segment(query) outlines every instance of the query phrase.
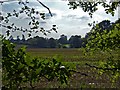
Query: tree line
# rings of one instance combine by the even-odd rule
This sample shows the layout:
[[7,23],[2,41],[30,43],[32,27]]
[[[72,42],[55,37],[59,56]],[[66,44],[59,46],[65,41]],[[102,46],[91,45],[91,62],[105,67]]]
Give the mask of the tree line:
[[13,39],[13,38],[14,37],[10,36],[9,40],[14,43],[20,45],[21,44],[25,45],[29,48],[80,48],[84,45],[82,45],[83,41],[83,37],[82,39],[80,35],[78,35],[72,36],[68,39],[66,35],[62,34],[59,39],[51,38],[47,38],[36,36],[37,37],[30,38],[26,40],[25,41],[24,35],[22,35],[22,39],[20,39],[18,35],[17,39]]
[[[112,29],[112,25],[117,24],[115,23],[119,22],[119,20],[114,23],[109,21],[110,20],[105,20],[97,24],[97,26],[93,25],[96,23],[94,22],[92,26],[92,24],[88,24],[93,27],[92,28],[90,32],[85,35],[85,37],[81,37],[80,35],[76,35],[72,36],[68,39],[66,35],[62,34],[59,39],[50,38],[46,38],[37,36],[33,38],[28,38],[30,39],[25,40],[25,36],[23,35],[22,34],[22,39],[18,38],[20,37],[18,35],[16,40],[12,38],[14,37],[10,36],[9,40],[14,43],[19,44],[23,44],[27,46],[29,48],[78,48],[85,47],[88,41],[88,38],[92,37],[91,36],[92,34],[94,38],[93,39],[96,37],[97,33],[93,33],[93,31],[95,31],[101,33],[104,31],[106,31],[110,30],[111,27]],[[95,27],[99,26],[100,30]]]

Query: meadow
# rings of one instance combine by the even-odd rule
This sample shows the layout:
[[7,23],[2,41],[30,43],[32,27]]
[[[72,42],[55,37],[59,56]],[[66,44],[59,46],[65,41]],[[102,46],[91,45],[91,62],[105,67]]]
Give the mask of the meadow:
[[[102,62],[106,61],[106,59],[110,56],[107,52],[103,53],[104,52],[98,52],[92,55],[84,55],[83,50],[84,49],[51,49],[35,48],[27,48],[27,52],[30,53],[28,54],[34,57],[45,58],[51,58],[56,57],[60,58],[63,63],[68,65],[73,68],[75,68],[76,71],[87,74],[89,76],[82,75],[79,73],[73,73],[70,79],[69,78],[69,82],[68,86],[64,85],[61,86],[56,80],[49,82],[47,80],[43,79],[40,80],[40,83],[35,84],[40,88],[56,88],[60,87],[69,88],[120,88],[120,79],[118,80],[113,84],[110,78],[112,76],[105,73],[101,75],[97,72],[99,71],[94,68],[92,68],[86,65],[87,62],[88,64],[98,66],[98,65],[102,60]],[[112,52],[116,59],[120,58],[119,57],[119,53],[116,51],[112,51]]]

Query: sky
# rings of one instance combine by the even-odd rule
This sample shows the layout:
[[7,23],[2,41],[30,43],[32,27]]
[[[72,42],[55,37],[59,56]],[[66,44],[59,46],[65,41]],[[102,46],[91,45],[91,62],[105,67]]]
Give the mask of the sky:
[[[104,10],[105,9],[100,6],[97,7],[99,7],[98,11],[97,11],[93,14],[93,18],[90,18],[89,14],[87,12],[83,12],[81,8],[75,9],[76,10],[69,9],[68,2],[67,0],[40,0],[48,7],[49,7],[53,15],[53,17],[50,17],[50,16],[47,9],[42,7],[36,0],[30,0],[29,6],[35,8],[36,10],[40,12],[45,12],[46,14],[46,18],[48,19],[44,20],[40,19],[40,25],[44,27],[46,29],[50,29],[54,23],[55,24],[56,24],[58,28],[58,33],[52,32],[46,36],[45,36],[41,33],[36,34],[32,34],[32,37],[37,36],[37,35],[43,37],[49,38],[51,37],[55,38],[59,38],[61,34],[67,35],[68,37],[68,38],[73,35],[82,35],[80,36],[84,37],[86,33],[90,31],[91,27],[88,26],[88,23],[90,23],[94,21],[100,22],[104,20],[109,20],[113,22],[117,20],[118,18],[118,11],[115,12],[115,16],[114,17],[109,14],[106,14]],[[1,7],[2,9],[2,13],[11,12],[15,9],[16,10],[20,10],[21,5],[20,7],[15,1],[11,1],[13,2],[8,2],[4,3]],[[11,21],[12,22],[16,23],[17,26],[24,26],[22,27],[27,28],[29,27],[28,22],[30,20],[26,15],[22,14],[19,18],[12,18]],[[16,32],[12,33],[12,34],[15,38],[19,35],[21,37],[23,33],[27,39],[28,37],[26,33]],[[2,31],[3,35],[5,32],[5,31],[3,28]]]

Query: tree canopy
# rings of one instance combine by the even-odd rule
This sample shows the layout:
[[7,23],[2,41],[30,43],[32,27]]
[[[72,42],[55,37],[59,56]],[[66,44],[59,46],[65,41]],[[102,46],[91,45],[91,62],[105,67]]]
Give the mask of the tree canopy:
[[100,23],[95,25],[92,29],[87,35],[88,35],[88,40],[86,41],[88,41],[87,45],[86,45],[88,49],[92,49],[93,51],[97,49],[105,51],[106,50],[112,49],[111,50],[120,48],[120,43],[119,45],[120,39],[120,19],[119,19],[114,23],[110,22],[109,20],[105,20],[101,22]]
[[104,6],[104,9],[108,15],[110,13],[113,17],[115,13],[115,12],[119,6],[120,2],[120,1],[112,0],[111,0],[108,2],[105,1],[107,0],[103,1],[105,0],[94,0],[96,1],[90,0],[85,1],[77,0],[73,0],[75,1],[69,0],[69,4],[68,4],[70,7],[70,9],[78,9],[76,8],[81,7],[82,8],[84,12],[88,12],[91,17],[92,17],[93,13],[97,11],[98,10],[99,10],[98,6],[101,5],[103,8]]

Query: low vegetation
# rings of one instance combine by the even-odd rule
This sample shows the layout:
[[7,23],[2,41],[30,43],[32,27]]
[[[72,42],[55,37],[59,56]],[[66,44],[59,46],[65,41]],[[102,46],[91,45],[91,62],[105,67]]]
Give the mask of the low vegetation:
[[[4,41],[3,52],[3,62],[2,60],[3,68],[3,76],[2,74],[3,80],[2,79],[3,85],[3,89],[8,88],[12,90],[14,89],[21,88],[27,89],[28,88],[36,89],[43,88],[119,88],[119,83],[120,85],[119,78],[115,78],[117,79],[113,81],[111,78],[113,73],[109,74],[109,75],[105,72],[98,72],[98,70],[96,68],[88,66],[89,65],[99,66],[100,62],[106,62],[107,58],[110,57],[109,53],[105,52],[103,55],[103,52],[97,52],[97,53],[93,55],[85,56],[83,52],[84,49],[27,49],[27,53],[25,52],[25,48],[21,48],[17,50],[14,49],[15,46],[11,43],[8,42],[10,41]],[[115,56],[115,60],[119,58],[119,55],[117,51],[113,51],[111,53]],[[88,65],[85,64],[87,63]]]
[[34,84],[40,81],[40,78],[44,78],[48,80],[48,81],[52,81],[56,78],[62,84],[68,85],[68,80],[71,75],[71,71],[69,67],[69,66],[63,64],[55,58],[53,58],[50,60],[46,58],[44,59],[36,58],[32,58],[27,55],[25,51],[25,48],[21,48],[17,50],[13,49],[15,48],[14,44],[9,42],[10,41],[4,40],[3,43],[3,47],[2,45],[3,50],[2,50],[3,55],[2,59],[3,69],[3,76],[2,74],[3,82],[3,89],[9,89],[14,90],[12,89],[24,88],[22,87],[26,84],[29,84],[29,86],[25,86],[26,88],[30,86],[30,88],[34,89],[35,88]]
[[[45,58],[50,58],[57,57],[61,58],[61,62],[70,66],[73,68],[76,68],[76,71],[87,74],[89,76],[82,75],[78,73],[74,73],[70,78],[69,82],[69,86],[66,87],[73,88],[81,88],[79,87],[88,88],[119,88],[119,83],[120,85],[119,79],[117,79],[113,81],[111,78],[112,78],[112,73],[103,72],[101,69],[99,70],[94,67],[89,67],[91,66],[86,65],[86,63],[93,66],[98,66],[102,67],[103,63],[107,62],[108,58],[110,61],[111,55],[110,56],[109,52],[103,52],[99,51],[93,55],[87,55],[87,56],[83,54],[84,49],[34,49],[29,49],[28,47],[27,52],[30,54],[34,57]],[[40,83],[46,86],[41,86],[43,87],[49,87],[50,84],[50,87],[57,87],[56,82],[52,82],[46,85],[45,83],[47,82],[42,82]],[[112,55],[114,55],[114,61],[118,59],[119,59],[119,50],[117,51],[111,51]],[[114,81],[114,85],[113,83]]]

